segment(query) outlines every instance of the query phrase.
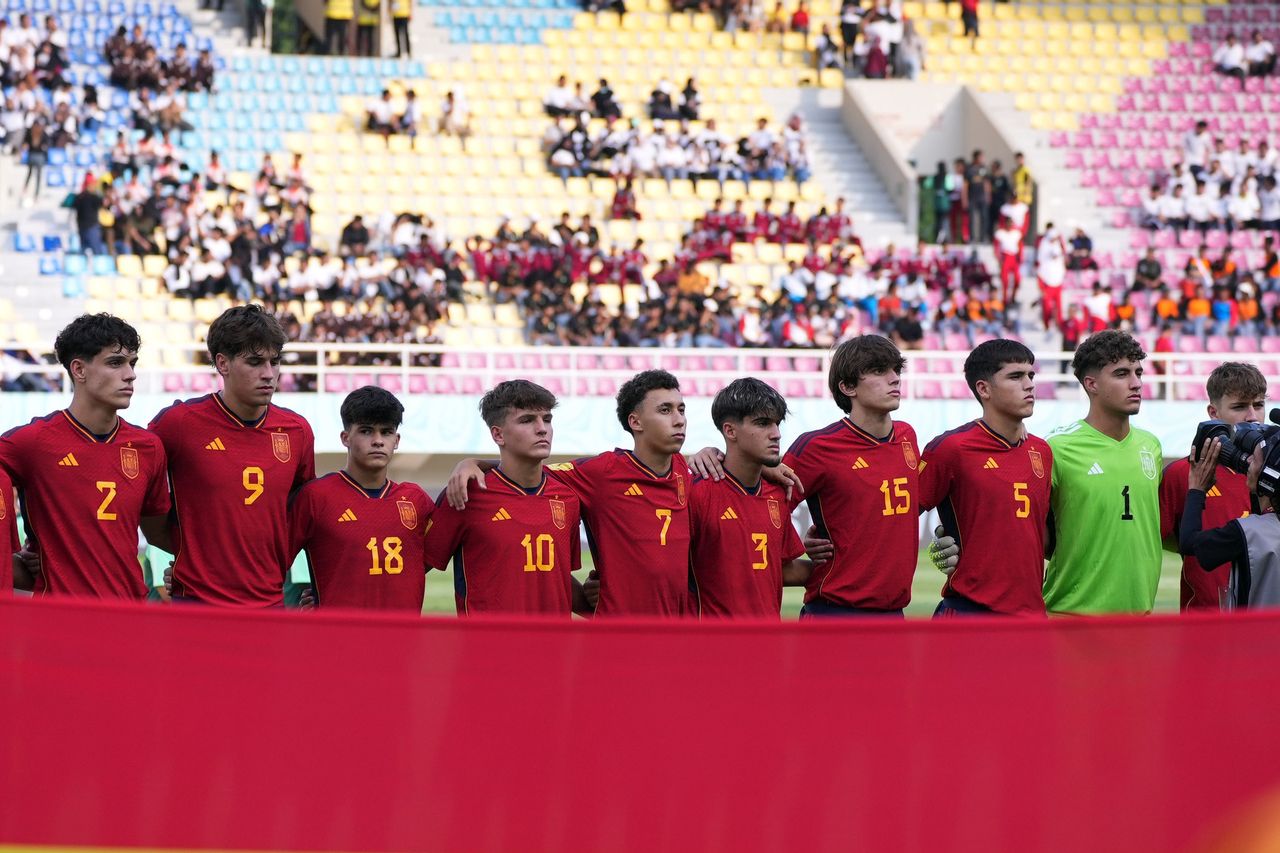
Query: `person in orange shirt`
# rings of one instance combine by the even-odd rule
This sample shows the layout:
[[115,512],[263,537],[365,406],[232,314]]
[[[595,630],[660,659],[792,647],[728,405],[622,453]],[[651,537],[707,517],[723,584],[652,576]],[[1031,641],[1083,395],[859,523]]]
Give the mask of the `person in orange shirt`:
[[1207,288],[1202,287],[1196,295],[1187,301],[1184,314],[1187,321],[1186,330],[1198,336],[1203,338],[1206,332],[1208,320],[1211,313],[1211,305],[1208,295]]
[[1253,281],[1245,281],[1239,286],[1237,300],[1237,310],[1238,316],[1237,335],[1256,336],[1259,332],[1259,323],[1261,311],[1259,302],[1257,298],[1257,288]]
[[1225,247],[1219,259],[1212,264],[1211,269],[1214,286],[1220,286],[1224,285],[1234,288],[1238,280],[1238,268],[1232,256],[1233,250],[1229,247]]
[[1167,287],[1160,287],[1159,296],[1153,310],[1153,323],[1158,326],[1165,326],[1177,320],[1180,314],[1180,308],[1178,302],[1171,296]]

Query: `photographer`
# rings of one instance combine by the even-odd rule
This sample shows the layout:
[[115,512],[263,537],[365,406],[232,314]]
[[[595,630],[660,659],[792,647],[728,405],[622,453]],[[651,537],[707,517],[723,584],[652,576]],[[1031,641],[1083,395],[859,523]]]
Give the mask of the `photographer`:
[[[1237,426],[1226,437],[1220,433],[1204,440],[1190,469],[1188,494],[1180,532],[1180,550],[1185,555],[1194,555],[1203,567],[1231,563],[1230,579],[1222,600],[1224,610],[1280,606],[1280,522],[1273,510],[1273,496],[1280,479],[1280,442],[1275,441],[1276,427],[1252,427],[1248,432],[1265,438],[1255,442],[1241,442],[1242,426]],[[1213,486],[1219,458],[1226,453],[1234,470],[1238,470],[1243,461],[1240,443],[1253,444],[1246,472],[1246,480],[1250,493],[1257,498],[1259,513],[1236,519],[1220,527],[1206,531],[1201,528],[1207,493]]]
[[[1232,427],[1240,423],[1262,423],[1265,419],[1266,380],[1255,365],[1239,362],[1225,362],[1214,369],[1207,379],[1208,417]],[[1251,512],[1251,500],[1244,474],[1231,469],[1220,458],[1215,481],[1206,493],[1201,523],[1215,529]],[[1184,554],[1182,562],[1180,601],[1180,610],[1220,610],[1222,595],[1230,579],[1230,564],[1202,566],[1194,556]],[[1159,490],[1162,537],[1167,551],[1180,552],[1178,539],[1188,494],[1190,470],[1195,454],[1174,461],[1165,468]]]

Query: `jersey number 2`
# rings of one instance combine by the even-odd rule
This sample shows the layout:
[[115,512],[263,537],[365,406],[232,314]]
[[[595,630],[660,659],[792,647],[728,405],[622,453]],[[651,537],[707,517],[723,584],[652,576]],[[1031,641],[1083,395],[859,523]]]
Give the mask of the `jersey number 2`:
[[105,495],[97,511],[96,517],[100,521],[113,521],[117,520],[117,514],[110,509],[117,494],[117,486],[116,482],[102,481],[95,482],[98,491]]

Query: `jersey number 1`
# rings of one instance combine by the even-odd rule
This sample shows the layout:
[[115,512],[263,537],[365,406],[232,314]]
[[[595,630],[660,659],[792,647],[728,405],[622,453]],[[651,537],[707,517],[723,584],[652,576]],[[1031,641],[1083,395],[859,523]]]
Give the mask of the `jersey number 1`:
[[1122,490],[1122,495],[1124,503],[1124,507],[1121,519],[1124,520],[1133,520],[1134,518],[1131,512],[1130,501],[1130,487],[1126,485]]

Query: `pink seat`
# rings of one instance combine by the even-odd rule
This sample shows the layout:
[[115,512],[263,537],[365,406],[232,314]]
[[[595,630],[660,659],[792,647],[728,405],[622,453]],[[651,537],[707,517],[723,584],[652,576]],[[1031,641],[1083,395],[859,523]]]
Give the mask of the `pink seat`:
[[437,374],[432,377],[431,388],[431,392],[439,394],[453,394],[457,393],[457,384],[452,376],[445,374]]
[[429,393],[429,384],[427,376],[420,374],[413,374],[409,380],[409,393],[417,395]]
[[1231,339],[1227,337],[1214,335],[1207,338],[1206,351],[1212,353],[1226,353],[1231,351]]
[[403,393],[404,384],[399,374],[379,374],[377,378],[377,385],[382,388],[394,394],[399,394]]
[[330,374],[325,376],[324,387],[324,391],[331,394],[346,393],[351,390],[349,384],[347,376]]
[[351,385],[353,389],[368,386],[374,384],[373,376],[369,374],[357,374],[351,377]]
[[163,381],[163,388],[166,393],[177,393],[185,390],[185,384],[183,380],[183,376],[179,374],[165,374]]
[[1232,339],[1232,348],[1234,352],[1255,354],[1260,351],[1260,346],[1259,341],[1256,337],[1249,335],[1241,335]]

